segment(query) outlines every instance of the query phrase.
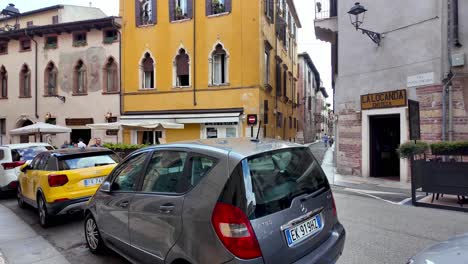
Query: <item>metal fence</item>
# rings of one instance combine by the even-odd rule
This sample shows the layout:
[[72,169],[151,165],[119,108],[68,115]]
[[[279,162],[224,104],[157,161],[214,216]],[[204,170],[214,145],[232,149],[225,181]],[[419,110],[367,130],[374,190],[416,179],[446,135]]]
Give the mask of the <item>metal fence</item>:
[[332,17],[335,17],[337,14],[337,0],[315,0],[315,19],[324,19]]

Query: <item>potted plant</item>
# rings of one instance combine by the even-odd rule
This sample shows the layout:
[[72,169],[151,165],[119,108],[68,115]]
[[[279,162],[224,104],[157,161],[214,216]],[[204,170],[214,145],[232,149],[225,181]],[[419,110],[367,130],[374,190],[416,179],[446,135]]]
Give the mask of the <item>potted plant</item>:
[[225,6],[218,0],[213,0],[212,3],[212,10],[213,14],[217,14],[225,12]]
[[178,20],[184,19],[186,17],[184,17],[182,8],[180,6],[176,6],[175,9],[175,19]]
[[465,142],[443,142],[435,143],[431,144],[431,150],[433,155],[437,155],[456,156],[464,156],[468,155],[468,141],[463,141]]

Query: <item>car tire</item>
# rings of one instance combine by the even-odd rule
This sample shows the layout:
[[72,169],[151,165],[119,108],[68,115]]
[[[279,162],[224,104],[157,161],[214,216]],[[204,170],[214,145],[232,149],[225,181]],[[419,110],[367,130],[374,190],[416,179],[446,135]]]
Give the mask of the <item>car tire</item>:
[[37,206],[39,221],[40,225],[44,228],[46,228],[50,226],[52,218],[48,213],[46,205],[46,202],[44,198],[40,193],[37,197]]
[[97,224],[93,216],[90,213],[86,215],[84,223],[84,227],[86,242],[89,249],[93,254],[102,254],[106,252],[107,248],[104,243],[99,231]]
[[17,200],[19,208],[24,209],[26,208],[26,205],[21,192],[21,187],[22,186],[18,185],[17,192]]

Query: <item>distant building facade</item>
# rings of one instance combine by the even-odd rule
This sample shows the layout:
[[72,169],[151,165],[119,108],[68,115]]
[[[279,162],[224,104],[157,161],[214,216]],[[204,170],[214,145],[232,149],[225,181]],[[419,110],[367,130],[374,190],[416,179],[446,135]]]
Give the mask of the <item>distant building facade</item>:
[[334,105],[337,124],[337,172],[344,175],[361,175],[365,177],[392,177],[406,183],[410,180],[408,161],[399,158],[396,150],[399,145],[410,140],[408,99],[419,102],[421,139],[427,141],[451,141],[468,140],[468,65],[465,60],[468,49],[468,2],[455,0],[415,0],[411,1],[397,0],[393,1],[377,0],[360,2],[367,10],[362,28],[383,34],[379,46],[351,24],[348,12],[356,3],[351,0],[316,0],[315,32],[317,38],[331,43],[332,77],[334,92]]
[[0,17],[0,144],[26,142],[38,140],[28,136],[18,137],[9,135],[10,130],[39,122],[45,122],[72,128],[72,134],[48,135],[41,140],[60,146],[64,141],[77,142],[80,137],[87,142],[92,138],[99,137],[105,142],[116,142],[119,136],[118,131],[91,131],[86,125],[92,123],[99,123],[116,121],[120,112],[119,105],[119,26],[114,17],[108,17],[98,8],[61,5],[57,5],[23,13],[18,16]]

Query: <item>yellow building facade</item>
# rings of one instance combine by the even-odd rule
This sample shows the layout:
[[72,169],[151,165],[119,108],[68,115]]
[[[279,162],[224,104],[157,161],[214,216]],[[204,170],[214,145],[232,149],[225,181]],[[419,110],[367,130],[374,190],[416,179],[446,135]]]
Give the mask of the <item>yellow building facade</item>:
[[[161,129],[144,131],[136,129],[124,131],[124,143],[160,143],[203,138],[249,137],[259,132],[260,137],[280,138],[295,141],[297,129],[297,109],[298,103],[296,87],[297,73],[296,28],[301,26],[292,0],[264,0],[260,1],[236,0],[120,0],[120,13],[122,17],[122,123],[160,122],[164,124],[182,124],[184,129]],[[252,129],[248,122],[248,115],[256,115],[258,122]]]

